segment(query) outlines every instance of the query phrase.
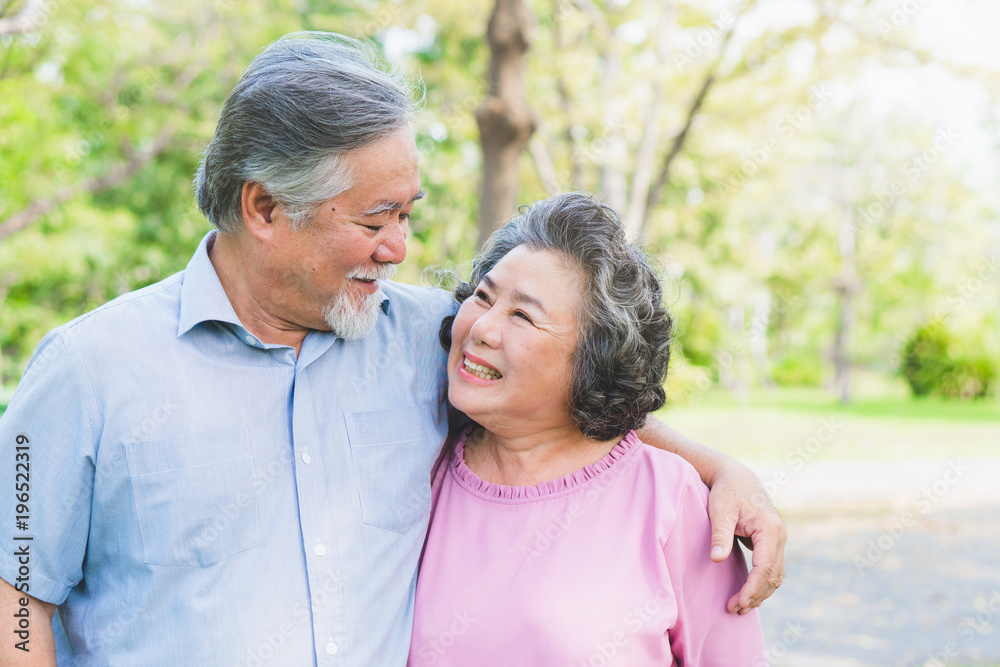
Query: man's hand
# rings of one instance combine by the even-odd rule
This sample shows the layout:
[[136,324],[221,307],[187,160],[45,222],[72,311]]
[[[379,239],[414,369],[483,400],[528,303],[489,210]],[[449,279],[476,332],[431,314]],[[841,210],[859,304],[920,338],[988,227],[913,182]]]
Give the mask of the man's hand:
[[745,466],[731,459],[720,467],[710,481],[709,512],[712,527],[712,540],[711,559],[717,562],[727,559],[734,546],[734,536],[739,538],[752,549],[752,568],[744,585],[728,602],[727,607],[730,612],[746,613],[751,609],[757,607],[781,585],[784,574],[784,549],[787,533],[779,516],[756,476]]
[[[56,667],[55,645],[52,627],[52,618],[56,608],[54,604],[43,602],[29,595],[19,592],[5,580],[0,579],[0,616],[3,620],[0,630],[3,639],[0,643],[0,665],[7,667]],[[17,649],[16,643],[25,640],[13,632],[14,629],[22,630],[22,626],[18,623],[15,629],[15,622],[22,618],[14,615],[22,612],[27,609],[28,629],[28,642],[24,645],[27,650]],[[21,605],[21,600],[27,600],[27,607]]]

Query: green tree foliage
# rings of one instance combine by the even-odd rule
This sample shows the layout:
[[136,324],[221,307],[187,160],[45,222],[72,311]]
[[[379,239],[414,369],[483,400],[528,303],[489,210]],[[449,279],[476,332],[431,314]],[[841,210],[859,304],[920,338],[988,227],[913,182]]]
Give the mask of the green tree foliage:
[[[665,269],[683,353],[676,378],[696,393],[715,380],[734,390],[771,383],[829,384],[842,295],[852,296],[853,326],[845,347],[854,367],[892,379],[909,333],[928,320],[945,321],[960,342],[979,335],[986,356],[1000,359],[1000,324],[989,316],[1000,306],[1000,230],[996,190],[974,182],[969,148],[996,139],[996,120],[983,119],[984,134],[939,138],[948,128],[928,107],[884,95],[899,74],[933,89],[958,82],[979,91],[968,113],[995,106],[1000,86],[996,72],[943,60],[916,39],[917,14],[895,25],[893,0],[830,0],[723,2],[640,0],[535,0],[536,32],[527,60],[525,96],[540,125],[520,164],[521,203],[577,187],[624,199],[623,216],[645,197],[643,240]],[[371,39],[424,86],[423,108],[415,125],[427,198],[416,207],[401,280],[419,282],[427,265],[462,266],[475,255],[480,159],[474,112],[484,98],[488,52],[484,39],[491,3],[457,3],[444,0],[247,0],[90,3],[52,0],[45,20],[29,33],[0,37],[0,224],[41,203],[49,207],[30,224],[0,241],[0,381],[13,385],[43,333],[112,298],[181,270],[207,228],[189,188],[200,152],[212,133],[221,103],[246,63],[267,42],[294,30],[331,30]],[[845,230],[853,242],[853,266],[845,267]],[[650,193],[663,172],[667,175],[655,198]],[[953,358],[977,357],[962,347]]]
[[[35,32],[2,38],[3,75],[0,79],[0,125],[5,129],[0,145],[0,222],[40,206],[48,211],[0,242],[0,346],[4,353],[3,375],[8,382],[15,380],[43,333],[125,292],[149,284],[183,268],[192,250],[208,227],[194,207],[190,185],[201,147],[210,134],[222,98],[258,45],[295,24],[276,18],[259,26],[252,15],[181,0],[169,3],[54,3]],[[251,38],[244,45],[227,41],[222,37],[243,30]]]

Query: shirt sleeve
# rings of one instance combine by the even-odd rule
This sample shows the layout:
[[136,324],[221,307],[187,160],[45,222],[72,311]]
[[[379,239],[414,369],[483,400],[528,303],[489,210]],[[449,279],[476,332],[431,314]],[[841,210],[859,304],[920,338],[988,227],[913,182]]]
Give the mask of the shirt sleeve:
[[0,466],[0,576],[18,590],[45,602],[62,604],[71,589],[82,579],[82,567],[89,532],[97,432],[95,424],[96,402],[91,387],[85,380],[79,355],[73,340],[74,331],[70,326],[53,331],[39,344],[6,411],[0,419],[0,456],[5,457]]
[[756,608],[744,616],[727,612],[726,606],[730,597],[737,592],[746,580],[747,568],[741,550],[735,546],[730,557],[720,564],[710,561],[711,529],[708,512],[708,490],[692,469],[687,469],[682,479],[676,521],[663,549],[678,607],[678,619],[668,633],[672,652],[680,665],[696,665],[700,667],[730,667],[737,665],[752,667],[766,667],[762,630]]

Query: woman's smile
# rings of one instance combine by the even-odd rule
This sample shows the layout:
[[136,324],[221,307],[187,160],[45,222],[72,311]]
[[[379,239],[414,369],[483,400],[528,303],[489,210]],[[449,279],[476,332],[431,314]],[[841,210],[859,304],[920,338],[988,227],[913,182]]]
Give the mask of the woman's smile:
[[[501,379],[503,376],[498,370],[479,359],[466,354],[463,357],[463,364],[459,369],[465,373],[485,381],[493,381]],[[464,376],[461,372],[459,376]]]

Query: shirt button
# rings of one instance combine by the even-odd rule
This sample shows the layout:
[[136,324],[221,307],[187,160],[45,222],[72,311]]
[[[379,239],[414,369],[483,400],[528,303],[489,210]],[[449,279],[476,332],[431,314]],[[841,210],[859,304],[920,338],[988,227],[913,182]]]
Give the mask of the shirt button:
[[303,452],[301,456],[302,461],[306,464],[310,464],[311,462],[311,458],[308,452]]
[[321,544],[321,543],[318,539],[314,548],[314,553],[318,556],[323,556],[326,552],[325,546]]
[[256,345],[257,341],[255,337],[249,334],[248,333],[245,337],[246,342],[250,344],[251,345]]
[[327,643],[326,650],[327,654],[331,655],[331,656],[336,654],[338,650],[338,645],[332,640]]

